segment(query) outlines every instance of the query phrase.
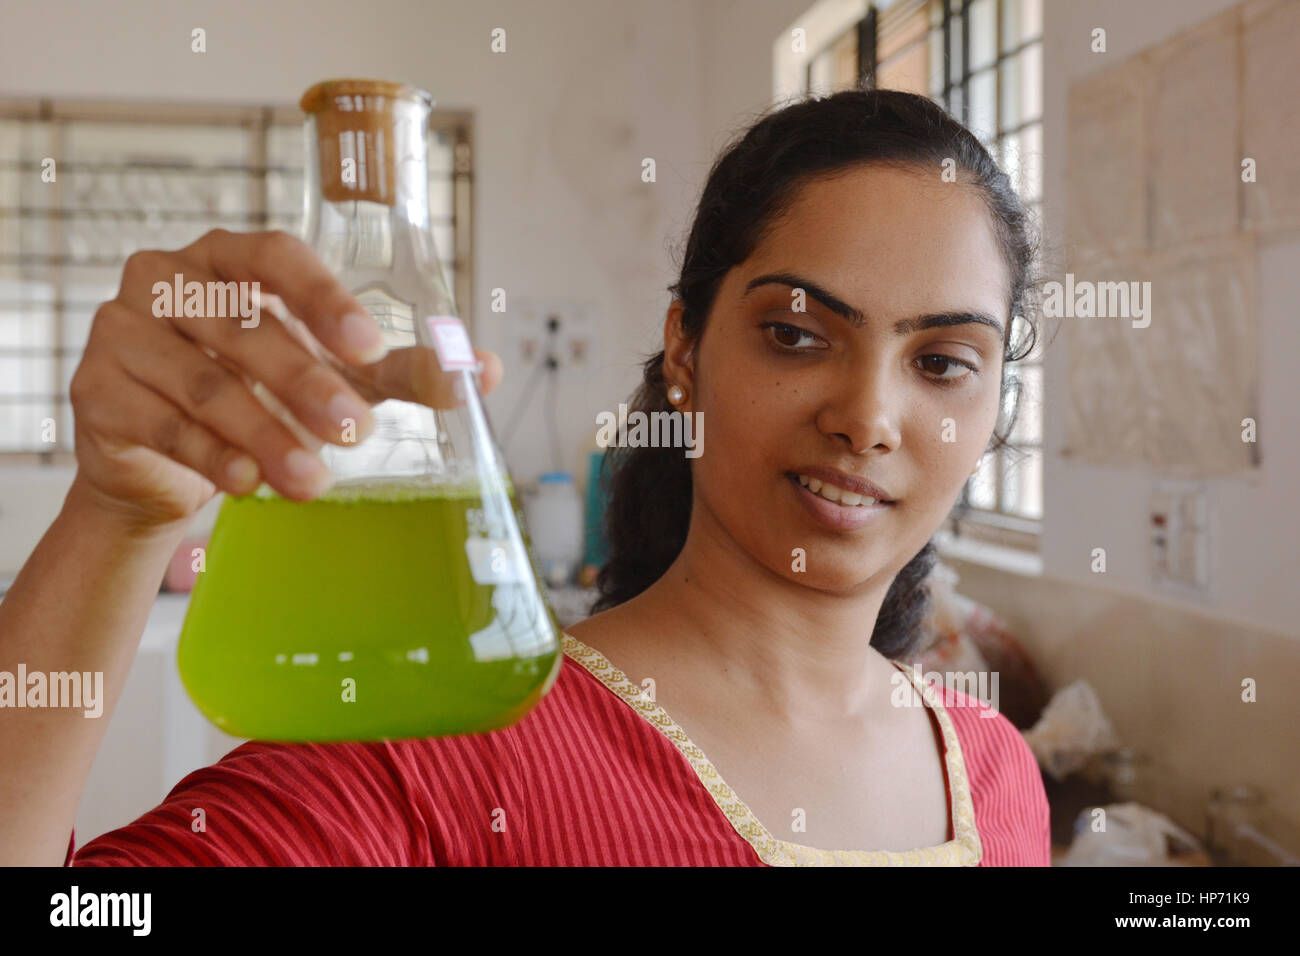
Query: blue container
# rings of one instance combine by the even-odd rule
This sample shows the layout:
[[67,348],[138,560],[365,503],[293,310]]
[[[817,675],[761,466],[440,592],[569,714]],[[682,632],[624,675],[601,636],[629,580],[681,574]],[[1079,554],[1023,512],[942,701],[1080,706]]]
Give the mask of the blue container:
[[605,451],[596,451],[589,454],[588,479],[586,489],[584,564],[602,567],[608,557],[608,544],[604,527],[604,515],[608,497],[608,491],[603,485],[601,478],[601,466],[605,455]]

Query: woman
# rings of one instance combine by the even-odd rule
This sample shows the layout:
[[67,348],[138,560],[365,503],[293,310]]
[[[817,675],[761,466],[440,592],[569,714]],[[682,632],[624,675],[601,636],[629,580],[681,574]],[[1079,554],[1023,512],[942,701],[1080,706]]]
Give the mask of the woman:
[[[74,852],[68,831],[101,733],[47,711],[0,725],[1,758],[26,772],[1,790],[7,861],[80,864],[1047,865],[1048,809],[1033,755],[1008,720],[954,691],[923,699],[921,678],[896,663],[917,649],[934,534],[995,434],[1014,348],[1011,316],[1030,314],[1032,245],[1025,215],[1007,181],[973,136],[927,99],[898,91],[855,91],[795,104],[764,117],[718,159],[705,186],[664,327],[664,351],[648,362],[634,408],[698,414],[707,425],[702,456],[667,447],[612,451],[611,559],[601,572],[598,613],[567,631],[563,669],[545,699],[515,726],[481,735],[368,744],[312,745],[246,744],[181,781],[157,809]],[[292,441],[191,337],[275,390],[323,440],[339,440],[334,422],[360,409],[328,405],[329,394],[361,397],[285,337],[258,345],[215,327],[176,328],[144,317],[154,275],[186,270],[263,281],[334,351],[392,386],[365,337],[364,319],[350,340],[338,318],[359,308],[302,246],[283,236],[214,234],[177,253],[133,256],[117,299],[101,310],[73,386],[79,471],[63,511],[0,607],[2,658],[105,670],[109,701],[117,698],[159,576],[189,516],[218,489],[245,494],[263,477],[286,496],[309,499],[323,487],[289,469]],[[240,476],[220,469],[242,451],[252,457]],[[486,389],[500,379],[496,358],[484,352]],[[93,543],[74,558],[73,537]]]

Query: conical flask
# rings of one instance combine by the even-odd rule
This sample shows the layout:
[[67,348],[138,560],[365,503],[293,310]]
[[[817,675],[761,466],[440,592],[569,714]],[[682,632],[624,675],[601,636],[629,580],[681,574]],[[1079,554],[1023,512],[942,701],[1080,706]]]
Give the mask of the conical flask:
[[[476,362],[443,275],[430,228],[426,127],[433,100],[423,90],[375,80],[334,80],[315,85],[302,97],[308,154],[304,237],[340,281],[364,303],[383,329],[391,352],[383,361],[408,371],[403,398],[372,398],[376,428],[354,445],[325,444],[286,418],[305,445],[320,455],[335,479],[329,491],[312,501],[290,501],[265,484],[252,495],[224,498],[179,640],[178,663],[185,688],[204,716],[233,736],[282,741],[353,741],[426,737],[486,731],[515,723],[551,688],[562,664],[559,623],[545,598],[518,497],[488,422],[474,377]],[[289,413],[257,383],[253,391],[284,419]],[[355,382],[354,373],[317,347],[314,351]],[[306,325],[285,317],[300,336]]]

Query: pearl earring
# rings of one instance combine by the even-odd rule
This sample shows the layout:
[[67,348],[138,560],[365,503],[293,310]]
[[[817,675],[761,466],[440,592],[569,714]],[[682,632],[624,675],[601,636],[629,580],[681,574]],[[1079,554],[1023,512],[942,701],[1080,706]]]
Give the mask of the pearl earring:
[[684,390],[678,385],[674,384],[669,387],[667,394],[671,403],[678,404],[682,402],[685,396]]

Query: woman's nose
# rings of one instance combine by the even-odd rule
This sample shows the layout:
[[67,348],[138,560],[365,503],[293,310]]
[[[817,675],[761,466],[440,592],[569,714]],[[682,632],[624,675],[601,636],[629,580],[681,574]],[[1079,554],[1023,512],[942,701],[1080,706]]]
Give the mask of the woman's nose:
[[886,372],[880,369],[855,372],[852,382],[846,382],[821,409],[818,416],[818,427],[826,434],[841,436],[847,441],[849,449],[856,454],[862,454],[877,446],[882,450],[895,450],[900,443],[899,412],[897,402],[902,390],[900,385],[891,383]]

